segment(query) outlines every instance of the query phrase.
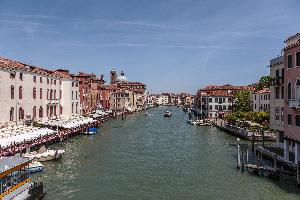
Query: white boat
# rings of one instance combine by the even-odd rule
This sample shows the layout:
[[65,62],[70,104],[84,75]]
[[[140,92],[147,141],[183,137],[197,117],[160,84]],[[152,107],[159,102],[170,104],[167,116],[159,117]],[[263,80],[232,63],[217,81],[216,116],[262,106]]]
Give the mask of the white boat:
[[193,125],[197,125],[199,122],[199,120],[188,120],[187,123]]
[[63,153],[66,151],[62,150],[50,150],[43,146],[37,151],[39,152],[34,151],[32,152],[23,154],[23,157],[26,158],[30,158],[41,162],[53,160],[61,158]]
[[28,167],[29,173],[33,173],[42,172],[44,170],[44,166],[39,162],[37,161],[33,161],[31,163],[30,162]]

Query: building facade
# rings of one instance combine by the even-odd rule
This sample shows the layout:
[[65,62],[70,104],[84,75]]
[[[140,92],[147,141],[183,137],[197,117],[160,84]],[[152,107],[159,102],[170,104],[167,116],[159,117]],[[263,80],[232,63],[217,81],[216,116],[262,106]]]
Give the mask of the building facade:
[[295,152],[295,164],[300,160],[300,32],[286,39],[285,44],[286,44],[283,50],[284,52],[284,65],[285,69],[284,76],[285,95],[284,108],[284,142],[285,158],[289,160],[289,151]]
[[264,89],[257,91],[253,92],[252,95],[252,108],[254,112],[270,112],[270,92],[269,88],[264,88]]
[[0,124],[3,125],[23,124],[25,120],[44,120],[48,118],[63,116],[64,117],[69,117],[80,114],[79,83],[79,82],[71,77],[68,73],[68,71],[59,70],[53,71],[34,66],[27,65],[23,63],[5,58],[0,58],[0,85],[1,83],[0,100],[1,106],[0,111],[1,115]]
[[276,130],[277,136],[277,145],[282,148],[283,148],[284,138],[284,93],[285,95],[284,88],[284,66],[283,62],[284,62],[283,56],[279,56],[276,58],[274,58],[270,60],[270,77],[272,81],[271,80],[270,91],[270,128],[274,130]]

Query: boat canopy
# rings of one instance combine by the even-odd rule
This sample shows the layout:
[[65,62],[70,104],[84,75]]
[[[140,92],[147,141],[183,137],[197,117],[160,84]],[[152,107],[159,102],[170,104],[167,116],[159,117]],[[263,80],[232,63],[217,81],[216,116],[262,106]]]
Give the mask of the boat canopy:
[[97,128],[93,127],[92,128],[88,128],[88,131],[91,132],[97,132]]

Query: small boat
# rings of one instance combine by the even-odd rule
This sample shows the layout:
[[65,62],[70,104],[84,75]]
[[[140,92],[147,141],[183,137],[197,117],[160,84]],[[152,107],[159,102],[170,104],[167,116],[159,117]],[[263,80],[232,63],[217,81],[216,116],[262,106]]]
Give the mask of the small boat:
[[94,128],[87,128],[85,132],[84,131],[84,135],[93,135],[97,133],[97,128],[93,127]]
[[211,126],[212,124],[212,122],[208,120],[200,120],[198,124],[200,126]]
[[164,113],[164,117],[171,117],[172,115],[173,114],[169,111],[167,111]]
[[200,122],[197,120],[188,120],[187,123],[192,125],[196,125]]
[[26,158],[34,159],[35,160],[41,162],[47,161],[54,160],[61,158],[63,153],[66,151],[62,150],[50,150],[48,149],[44,146],[42,146],[37,152],[35,151],[23,154],[23,157]]
[[29,173],[33,173],[42,172],[44,170],[44,166],[39,162],[38,161],[34,161],[30,163],[29,164],[28,169]]

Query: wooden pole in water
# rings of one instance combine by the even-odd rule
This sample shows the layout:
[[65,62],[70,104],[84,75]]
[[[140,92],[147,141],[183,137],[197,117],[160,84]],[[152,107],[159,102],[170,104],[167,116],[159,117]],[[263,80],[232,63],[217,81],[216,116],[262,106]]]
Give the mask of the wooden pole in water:
[[244,149],[243,148],[241,152],[242,158],[242,172],[244,172],[244,157],[245,157],[244,153]]
[[300,161],[298,161],[297,166],[297,187],[300,187],[300,168],[299,170],[300,166]]

